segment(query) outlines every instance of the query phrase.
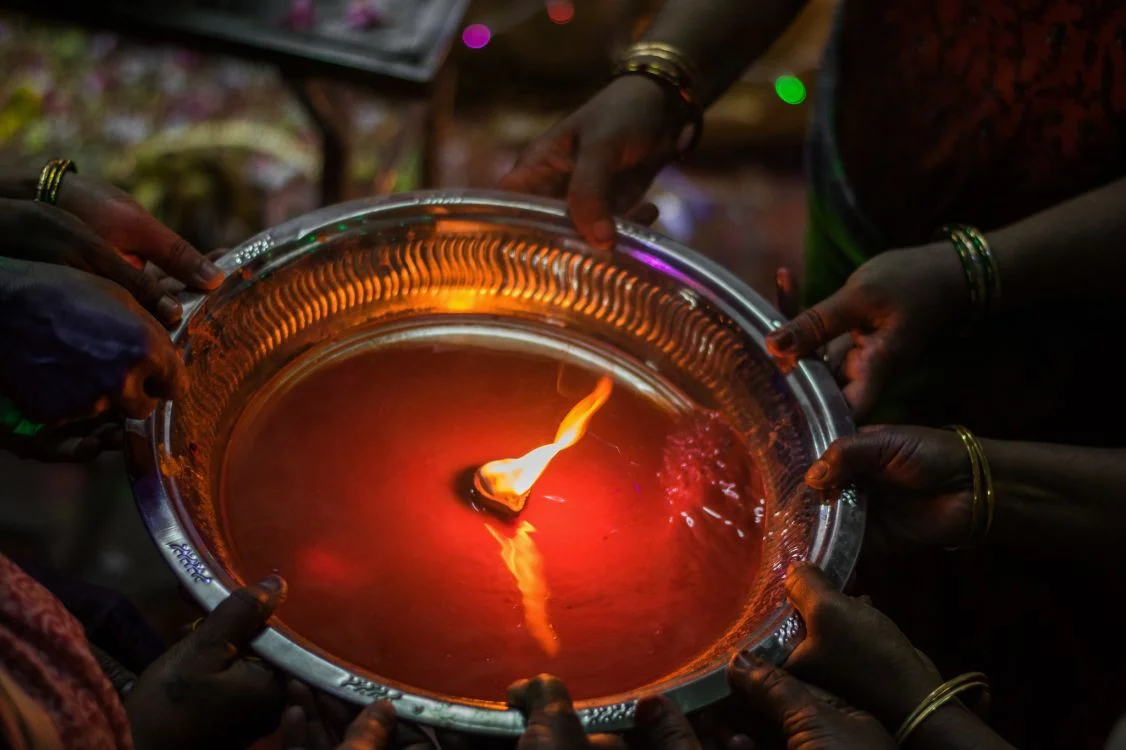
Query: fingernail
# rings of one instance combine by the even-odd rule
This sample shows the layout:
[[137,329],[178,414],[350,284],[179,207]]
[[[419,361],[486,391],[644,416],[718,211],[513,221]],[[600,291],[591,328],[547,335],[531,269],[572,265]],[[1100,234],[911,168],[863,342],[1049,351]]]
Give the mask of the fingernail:
[[164,296],[158,301],[156,311],[161,320],[167,322],[178,322],[182,316],[182,307],[175,299],[169,296]]
[[819,487],[829,474],[830,470],[830,466],[824,460],[818,460],[808,470],[804,478],[806,483],[815,487]]
[[635,718],[638,722],[643,724],[656,722],[664,713],[664,706],[661,700],[650,698],[638,702],[635,709]]
[[744,670],[751,670],[763,664],[763,660],[752,651],[746,650],[738,653],[733,660],[733,664],[738,668]]
[[790,276],[789,271],[785,268],[780,268],[776,270],[776,285],[780,288],[788,291],[790,286]]
[[792,331],[785,329],[781,329],[767,336],[769,341],[776,349],[783,351],[788,351],[794,347],[795,343],[795,339]]
[[284,579],[277,575],[270,575],[261,581],[258,586],[265,591],[272,597],[276,597],[280,600],[284,600],[287,593],[287,585]]
[[592,227],[592,235],[599,246],[604,247],[611,247],[615,238],[615,231],[613,222],[606,220],[601,220],[594,223]]
[[215,282],[221,277],[222,273],[218,266],[205,258],[200,262],[197,274],[199,281],[205,285],[209,285]]

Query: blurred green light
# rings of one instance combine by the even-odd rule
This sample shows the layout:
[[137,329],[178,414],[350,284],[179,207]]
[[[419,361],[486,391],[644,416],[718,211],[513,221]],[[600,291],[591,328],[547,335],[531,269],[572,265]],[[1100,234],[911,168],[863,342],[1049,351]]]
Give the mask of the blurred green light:
[[806,99],[807,93],[806,88],[800,79],[791,75],[784,75],[777,78],[774,83],[776,93],[781,100],[790,105],[797,105],[802,103]]

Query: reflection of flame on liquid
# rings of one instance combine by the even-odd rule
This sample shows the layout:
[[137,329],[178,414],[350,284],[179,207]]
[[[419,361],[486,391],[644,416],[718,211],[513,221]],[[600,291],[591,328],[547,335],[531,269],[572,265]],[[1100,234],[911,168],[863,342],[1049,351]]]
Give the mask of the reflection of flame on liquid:
[[558,638],[549,620],[546,608],[548,592],[543,570],[542,557],[531,535],[535,530],[531,523],[523,520],[511,539],[506,538],[490,525],[486,524],[488,530],[501,546],[501,556],[507,568],[515,579],[522,598],[526,624],[531,634],[549,656],[555,656],[559,650]]
[[611,378],[602,376],[590,394],[576,404],[561,422],[552,443],[538,447],[518,458],[491,461],[478,469],[474,479],[477,491],[487,499],[501,504],[514,513],[522,510],[532,486],[543,473],[551,461],[562,451],[578,442],[583,436],[591,419],[608,399],[612,391],[613,383]]

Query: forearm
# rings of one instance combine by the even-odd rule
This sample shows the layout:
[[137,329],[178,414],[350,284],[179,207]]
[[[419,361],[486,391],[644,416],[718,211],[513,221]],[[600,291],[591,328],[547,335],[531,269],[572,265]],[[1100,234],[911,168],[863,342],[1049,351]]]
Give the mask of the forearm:
[[1039,553],[1088,556],[1102,553],[1126,558],[1123,546],[1126,541],[1126,450],[983,440],[982,445],[990,464],[995,492],[995,512],[990,542]]
[[1020,309],[1050,300],[1073,299],[1117,299],[1126,286],[1122,279],[1126,264],[1126,178],[1092,191],[986,235],[994,254],[1001,286],[1000,303],[1002,310]]
[[747,67],[764,53],[791,23],[805,4],[807,0],[668,0],[644,35],[644,40],[665,42],[682,51],[698,69],[701,77],[699,94],[705,106],[713,102],[736,81]]

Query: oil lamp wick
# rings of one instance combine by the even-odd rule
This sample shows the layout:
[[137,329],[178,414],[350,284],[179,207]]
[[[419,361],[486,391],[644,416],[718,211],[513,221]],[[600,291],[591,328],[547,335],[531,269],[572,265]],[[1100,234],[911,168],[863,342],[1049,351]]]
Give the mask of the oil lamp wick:
[[498,510],[507,515],[514,515],[520,513],[525,506],[530,493],[530,489],[522,493],[497,487],[493,480],[479,467],[473,474],[473,488],[478,498],[484,502],[490,509]]
[[591,420],[608,399],[613,387],[613,380],[607,376],[602,376],[591,393],[576,404],[559,424],[554,440],[550,443],[538,447],[518,458],[491,461],[476,469],[473,478],[473,487],[477,496],[487,508],[507,516],[519,514],[524,508],[533,485],[559,453],[578,442],[585,433]]

